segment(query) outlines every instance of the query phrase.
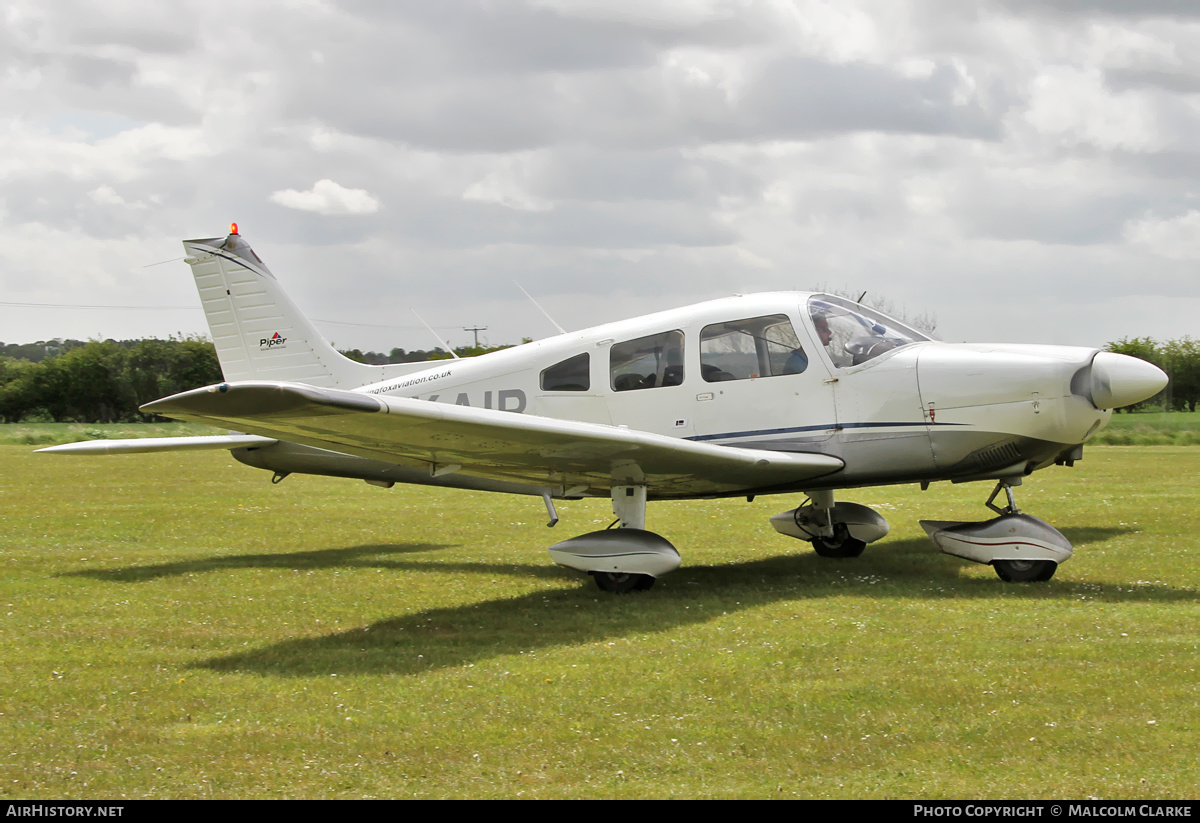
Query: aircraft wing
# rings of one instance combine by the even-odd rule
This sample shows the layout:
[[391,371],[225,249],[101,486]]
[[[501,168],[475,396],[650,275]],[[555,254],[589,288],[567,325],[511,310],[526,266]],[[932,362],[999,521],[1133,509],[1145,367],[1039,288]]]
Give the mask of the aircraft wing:
[[610,426],[289,383],[251,381],[222,384],[175,395],[142,406],[143,410],[179,419],[218,425],[267,437],[404,465],[427,465],[434,476],[455,472],[581,494],[583,489],[607,496],[612,486],[646,484],[655,498],[745,492],[801,482],[841,470],[844,462],[828,455],[787,453],[715,445]]
[[185,450],[229,450],[254,446],[264,446],[276,443],[276,439],[252,435],[217,435],[158,438],[140,438],[84,441],[48,447],[35,450],[42,453],[80,454],[146,453]]

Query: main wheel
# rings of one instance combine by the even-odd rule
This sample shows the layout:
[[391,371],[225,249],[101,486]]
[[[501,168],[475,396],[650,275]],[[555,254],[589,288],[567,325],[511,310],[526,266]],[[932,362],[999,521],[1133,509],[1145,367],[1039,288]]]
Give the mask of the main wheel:
[[810,541],[814,549],[819,556],[833,558],[848,558],[861,556],[866,546],[865,541],[858,540],[850,536],[847,526],[843,523],[834,524],[834,535],[830,537],[818,537]]
[[1057,570],[1057,563],[1046,560],[995,560],[992,565],[998,576],[1006,582],[1042,582],[1050,580]]
[[618,593],[647,590],[653,586],[655,578],[649,575],[629,573],[591,572],[599,588],[607,592]]

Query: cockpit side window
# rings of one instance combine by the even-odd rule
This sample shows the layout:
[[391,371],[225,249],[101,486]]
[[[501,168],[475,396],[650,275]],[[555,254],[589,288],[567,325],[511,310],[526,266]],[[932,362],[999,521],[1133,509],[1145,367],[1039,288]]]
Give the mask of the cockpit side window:
[[585,352],[560,362],[542,371],[540,377],[540,386],[543,391],[588,391],[590,387],[590,359],[589,354]]
[[821,344],[825,347],[834,365],[840,368],[860,365],[896,348],[932,339],[927,336],[877,311],[842,298],[828,295],[815,295],[808,300],[809,315]]
[[681,385],[684,376],[683,331],[675,330],[614,344],[610,350],[610,374],[611,386],[614,391],[624,391]]
[[786,315],[778,314],[708,325],[702,331],[700,341],[701,374],[706,382],[721,382],[801,373],[808,368],[808,357],[800,343],[791,322]]

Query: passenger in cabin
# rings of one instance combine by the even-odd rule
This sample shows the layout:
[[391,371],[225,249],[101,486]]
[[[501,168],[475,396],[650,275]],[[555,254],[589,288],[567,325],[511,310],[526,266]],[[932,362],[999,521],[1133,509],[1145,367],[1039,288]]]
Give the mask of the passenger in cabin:
[[667,349],[666,358],[667,364],[663,373],[662,386],[676,386],[681,384],[683,380],[683,375],[682,354],[679,349],[673,348]]
[[808,363],[808,358],[802,347],[798,347],[792,350],[792,351],[784,365],[781,374],[798,374],[803,372],[807,369]]
[[735,376],[721,369],[717,366],[709,363],[701,363],[701,370],[703,379],[707,382],[718,382],[735,380]]

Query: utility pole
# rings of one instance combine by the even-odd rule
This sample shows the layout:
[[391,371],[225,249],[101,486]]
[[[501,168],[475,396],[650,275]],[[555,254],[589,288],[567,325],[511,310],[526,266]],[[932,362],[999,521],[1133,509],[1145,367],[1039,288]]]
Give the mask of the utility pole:
[[478,333],[481,331],[486,331],[488,327],[463,327],[463,331],[474,332],[474,348],[479,349]]

